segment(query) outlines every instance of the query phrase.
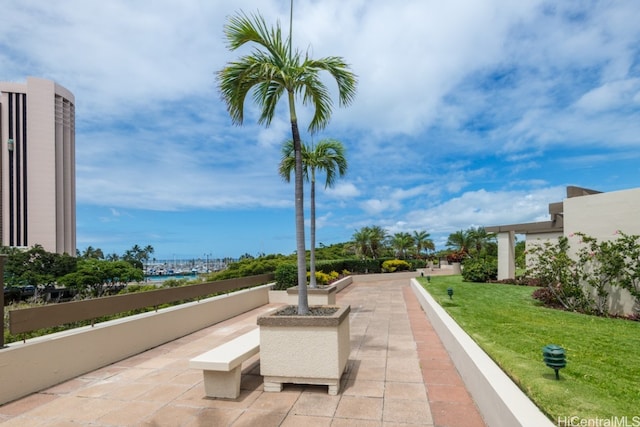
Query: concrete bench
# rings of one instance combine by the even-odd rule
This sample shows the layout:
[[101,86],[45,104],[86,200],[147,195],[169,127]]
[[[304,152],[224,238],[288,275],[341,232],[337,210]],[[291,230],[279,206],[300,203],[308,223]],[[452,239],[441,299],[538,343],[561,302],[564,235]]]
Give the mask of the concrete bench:
[[203,370],[205,393],[208,397],[231,398],[236,399],[240,393],[240,387],[242,363],[259,352],[260,330],[257,328],[221,345],[190,360],[189,367]]

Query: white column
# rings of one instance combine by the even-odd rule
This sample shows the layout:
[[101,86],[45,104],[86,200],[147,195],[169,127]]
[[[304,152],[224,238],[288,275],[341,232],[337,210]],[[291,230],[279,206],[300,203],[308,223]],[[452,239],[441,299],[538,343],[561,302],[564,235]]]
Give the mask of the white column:
[[498,280],[515,278],[515,231],[499,232],[497,236],[498,246]]

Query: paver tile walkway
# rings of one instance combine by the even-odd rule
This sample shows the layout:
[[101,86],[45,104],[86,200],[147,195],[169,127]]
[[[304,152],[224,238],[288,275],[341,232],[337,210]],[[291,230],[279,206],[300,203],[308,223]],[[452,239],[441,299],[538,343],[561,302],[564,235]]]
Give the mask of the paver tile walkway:
[[201,371],[188,368],[189,359],[255,327],[258,316],[276,307],[272,305],[262,307],[40,392],[0,407],[0,422],[3,426],[154,426],[160,426],[305,427],[370,427],[481,427],[485,424],[451,361],[409,286],[409,280],[382,276],[380,281],[356,282],[338,294],[337,304],[351,304],[351,352],[339,395],[329,397],[326,386],[286,385],[281,393],[263,392],[258,355],[243,364],[241,394],[237,400],[205,398]]

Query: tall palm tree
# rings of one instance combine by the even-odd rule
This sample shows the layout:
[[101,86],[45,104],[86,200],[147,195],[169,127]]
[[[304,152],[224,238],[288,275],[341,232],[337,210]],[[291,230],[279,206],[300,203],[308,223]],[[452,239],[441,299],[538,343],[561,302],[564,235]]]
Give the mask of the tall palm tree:
[[[337,175],[344,176],[347,170],[347,164],[344,147],[341,142],[333,139],[322,139],[317,145],[309,147],[305,144],[301,144],[304,177],[311,182],[310,195],[310,288],[317,288],[315,273],[315,248],[316,226],[315,191],[316,171],[324,172],[326,176],[325,188],[333,187]],[[292,140],[287,140],[282,149],[282,158],[279,169],[280,174],[288,183],[295,164],[294,144]]]
[[234,51],[249,42],[257,46],[251,53],[227,64],[217,75],[220,92],[233,122],[241,126],[244,119],[244,105],[247,94],[252,91],[254,100],[261,109],[258,123],[269,126],[275,114],[276,107],[282,95],[286,93],[295,157],[295,201],[296,245],[299,291],[298,314],[308,314],[308,301],[306,289],[306,271],[303,200],[303,174],[301,145],[295,101],[297,95],[302,97],[303,105],[311,104],[314,113],[308,128],[309,132],[314,133],[326,127],[332,113],[332,103],[329,90],[320,78],[320,71],[327,71],[337,82],[339,106],[347,106],[353,101],[356,91],[357,79],[342,58],[333,56],[316,60],[293,49],[291,35],[284,41],[279,23],[273,28],[269,28],[260,14],[247,15],[242,12],[230,18],[224,30],[229,50]]

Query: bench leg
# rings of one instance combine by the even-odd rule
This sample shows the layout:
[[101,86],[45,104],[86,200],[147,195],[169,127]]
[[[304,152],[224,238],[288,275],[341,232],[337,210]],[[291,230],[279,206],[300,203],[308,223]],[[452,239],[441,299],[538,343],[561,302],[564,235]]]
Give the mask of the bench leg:
[[241,365],[228,372],[222,371],[203,371],[205,392],[208,397],[226,398],[237,399],[240,393],[241,371]]

